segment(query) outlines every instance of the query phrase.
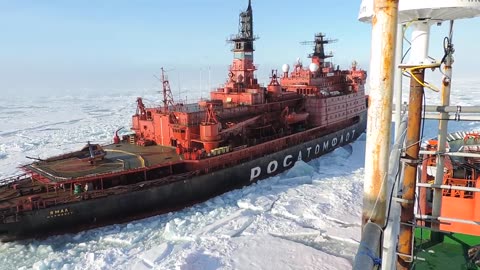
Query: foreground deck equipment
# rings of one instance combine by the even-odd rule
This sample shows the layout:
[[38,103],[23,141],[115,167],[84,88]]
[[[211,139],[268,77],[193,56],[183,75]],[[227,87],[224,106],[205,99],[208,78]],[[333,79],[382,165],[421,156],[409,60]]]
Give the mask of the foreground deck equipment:
[[[410,78],[410,95],[407,110],[408,121],[404,145],[396,145],[394,151],[402,151],[402,158],[396,157],[396,163],[401,162],[404,172],[390,170],[390,183],[384,180],[383,185],[390,185],[392,191],[390,195],[389,218],[385,224],[379,224],[381,234],[386,236],[381,240],[384,244],[383,257],[381,261],[381,250],[374,259],[382,263],[382,269],[477,269],[475,265],[480,265],[480,248],[474,245],[480,243],[480,218],[477,207],[480,206],[478,176],[480,169],[477,165],[480,154],[480,148],[477,142],[478,132],[457,132],[448,134],[447,129],[450,107],[450,88],[452,83],[453,43],[453,19],[468,18],[480,15],[480,3],[473,1],[424,1],[400,0],[398,8],[398,21],[404,33],[406,27],[412,27],[410,58],[406,63],[401,63],[400,67]],[[435,112],[441,112],[433,118],[439,120],[438,137],[420,145],[424,139],[421,135],[428,108],[424,103],[424,92],[430,89],[440,93],[441,105],[435,107]],[[450,19],[450,31],[443,41],[444,54],[440,61],[433,60],[428,54],[430,26]],[[377,9],[384,9],[386,1],[363,1],[359,19],[378,24]],[[441,69],[443,76],[441,90],[426,82],[424,78],[426,69]],[[462,107],[457,105],[454,120],[478,119],[478,117],[463,116]],[[372,258],[364,257],[360,251],[357,256],[359,264],[367,261],[372,266]],[[478,113],[478,108],[470,107],[466,111]],[[371,238],[363,234],[362,243]],[[401,92],[397,102],[401,103]],[[452,258],[448,262],[443,258]],[[400,137],[401,131],[395,132]],[[374,209],[381,212],[385,209]],[[395,112],[400,115],[400,109]],[[365,247],[361,245],[360,250]]]

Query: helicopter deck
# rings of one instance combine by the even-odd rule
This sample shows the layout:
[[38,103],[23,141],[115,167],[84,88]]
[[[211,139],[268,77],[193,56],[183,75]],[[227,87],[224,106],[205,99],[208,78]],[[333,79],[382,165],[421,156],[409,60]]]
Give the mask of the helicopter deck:
[[33,163],[25,166],[25,169],[33,173],[40,175],[45,179],[49,181],[56,182],[99,175],[119,172],[147,167],[155,167],[165,163],[177,162],[182,158],[175,152],[175,148],[157,145],[151,146],[140,146],[132,144],[123,143],[121,144],[115,144],[104,146],[103,149],[107,154],[99,160],[93,159],[92,163],[89,159],[79,158],[78,152],[76,152],[54,158]]

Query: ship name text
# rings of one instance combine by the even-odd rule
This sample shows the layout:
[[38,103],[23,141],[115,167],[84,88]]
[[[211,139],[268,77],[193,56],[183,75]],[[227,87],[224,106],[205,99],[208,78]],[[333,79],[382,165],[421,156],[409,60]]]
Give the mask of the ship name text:
[[317,144],[313,148],[313,146],[306,147],[303,151],[301,150],[296,154],[289,154],[283,157],[283,159],[279,161],[275,160],[270,161],[267,166],[263,168],[259,166],[251,168],[250,181],[257,179],[262,173],[264,169],[267,175],[275,174],[281,165],[281,170],[291,166],[297,161],[303,160],[307,160],[307,161],[319,156],[337,146],[349,141],[355,137],[355,130],[353,130],[333,138]]
[[64,216],[68,216],[74,214],[72,213],[74,212],[67,208],[63,208],[63,209],[50,210],[47,216],[47,218],[52,218]]

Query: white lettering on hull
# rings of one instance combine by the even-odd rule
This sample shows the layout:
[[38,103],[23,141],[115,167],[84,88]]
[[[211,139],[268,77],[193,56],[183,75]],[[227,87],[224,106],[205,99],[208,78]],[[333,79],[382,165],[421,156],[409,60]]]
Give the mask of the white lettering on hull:
[[300,150],[298,154],[297,162],[298,161],[299,161],[303,160],[302,155],[302,151]]
[[310,152],[312,148],[313,147],[308,147],[307,150],[307,158],[311,157],[310,156]]
[[[322,145],[316,143],[314,151],[315,156],[319,156],[321,152],[325,153],[336,146],[349,141],[355,137],[355,130],[350,131],[345,134],[341,134],[340,137],[337,136],[323,142]],[[271,160],[265,168],[267,175],[271,175],[275,173],[279,168],[279,162],[276,160]],[[262,169],[259,165],[251,169],[250,181],[257,179],[262,173]],[[290,166],[296,161],[293,160],[293,155],[289,154],[283,158],[283,162],[280,163],[284,169]],[[305,147],[307,159],[309,159],[311,155],[311,151],[313,147]],[[303,160],[303,154],[301,149],[298,153],[297,161]]]
[[251,173],[250,180],[251,181],[259,176],[260,176],[261,170],[261,168],[259,167],[255,167],[251,169]]
[[274,160],[270,162],[267,167],[267,173],[270,174],[276,171],[278,167],[278,162],[275,160]]
[[292,163],[292,161],[288,161],[292,158],[294,157],[292,155],[288,155],[284,158],[283,163],[283,167],[287,167],[291,165]]
[[332,141],[331,145],[333,146],[331,147],[335,147],[337,144],[337,138],[333,138]]
[[324,151],[328,150],[329,146],[329,141],[325,141],[323,144],[323,151]]

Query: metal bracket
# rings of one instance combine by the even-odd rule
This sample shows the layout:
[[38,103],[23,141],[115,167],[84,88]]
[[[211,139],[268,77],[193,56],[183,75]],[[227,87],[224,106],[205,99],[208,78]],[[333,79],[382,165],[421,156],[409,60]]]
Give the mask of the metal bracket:
[[413,262],[413,257],[414,259],[413,255],[409,254],[399,253],[401,252],[396,252],[397,256],[404,257],[404,258],[408,258],[408,259],[403,261],[408,262],[410,263]]
[[401,157],[400,160],[402,162],[409,165],[418,165],[423,161],[420,159],[414,159],[406,157]]
[[402,105],[401,109],[402,115],[406,114],[408,110],[408,103],[406,102],[405,101]]
[[416,228],[416,224],[409,222],[401,222],[398,224],[411,227]]
[[460,114],[462,109],[461,106],[457,106],[456,105],[457,109],[455,113],[455,121],[460,121]]
[[414,200],[408,200],[401,198],[395,197],[391,198],[396,202],[400,203],[409,204],[413,204],[414,202]]

